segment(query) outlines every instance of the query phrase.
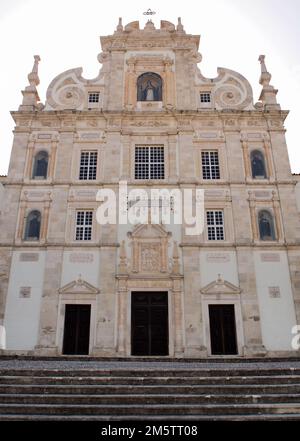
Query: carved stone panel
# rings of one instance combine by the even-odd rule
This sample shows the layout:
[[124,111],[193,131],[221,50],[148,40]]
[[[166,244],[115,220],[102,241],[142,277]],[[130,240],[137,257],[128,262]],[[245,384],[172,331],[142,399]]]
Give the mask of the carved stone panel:
[[136,273],[167,273],[169,269],[168,266],[168,247],[170,234],[160,225],[139,225],[130,233],[128,235],[131,240],[131,272]]
[[160,263],[160,249],[159,244],[142,244],[141,247],[141,269],[142,271],[151,272],[155,272],[159,271]]

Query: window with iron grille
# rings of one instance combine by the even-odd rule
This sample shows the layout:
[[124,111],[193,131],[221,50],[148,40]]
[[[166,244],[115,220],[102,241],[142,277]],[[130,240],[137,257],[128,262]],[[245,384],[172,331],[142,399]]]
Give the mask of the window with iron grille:
[[83,151],[82,153],[81,151],[80,164],[79,179],[82,180],[96,180],[97,174],[97,158],[98,154],[97,151]]
[[164,150],[164,146],[135,146],[135,179],[164,179],[165,177]]
[[100,97],[100,93],[98,92],[90,92],[88,95],[88,102],[91,103],[99,103]]
[[219,159],[218,152],[216,151],[203,151],[202,154],[202,169],[203,179],[206,180],[216,180],[220,179],[220,174]]
[[93,215],[93,211],[77,211],[76,214],[76,227],[75,240],[78,241],[90,241],[92,238],[92,229]]
[[203,103],[210,103],[211,101],[211,93],[209,92],[201,92],[200,95],[200,102]]
[[207,224],[208,240],[211,241],[221,241],[225,240],[224,227],[224,216],[223,211],[207,211],[206,215],[207,219]]

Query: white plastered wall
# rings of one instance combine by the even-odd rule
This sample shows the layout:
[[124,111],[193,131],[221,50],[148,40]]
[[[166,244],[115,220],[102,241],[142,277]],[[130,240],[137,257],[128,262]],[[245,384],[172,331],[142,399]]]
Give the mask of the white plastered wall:
[[[43,286],[45,263],[45,252],[38,252],[30,253],[38,256],[36,261],[20,261],[20,254],[29,254],[24,252],[13,252],[10,275],[4,323],[6,333],[6,349],[11,350],[33,350],[37,343],[39,324],[41,299],[43,291]],[[20,298],[20,291],[21,287],[31,288],[30,297],[26,298]]]
[[[292,351],[292,329],[296,324],[295,310],[291,286],[289,268],[286,253],[282,251],[274,253],[270,252],[254,252],[257,289],[260,311],[263,343],[268,351]],[[272,297],[268,289],[275,288],[280,290],[280,297]]]

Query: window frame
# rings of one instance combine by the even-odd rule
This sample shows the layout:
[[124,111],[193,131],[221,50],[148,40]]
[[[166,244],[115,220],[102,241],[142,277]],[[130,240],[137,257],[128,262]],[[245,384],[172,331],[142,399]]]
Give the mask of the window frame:
[[[270,209],[266,208],[262,208],[257,211],[257,221],[258,233],[259,241],[266,243],[267,242],[274,242],[278,241],[276,227],[276,219],[274,214]],[[264,213],[267,213],[270,218],[271,222],[270,226],[272,235],[270,239],[263,239],[261,235],[260,222],[260,215]]]
[[[258,149],[252,149],[250,152],[250,160],[251,174],[251,178],[254,180],[266,180],[268,179],[267,164],[267,160],[266,156],[264,152]],[[264,169],[264,176],[259,176],[261,175],[255,176],[253,176],[253,168],[252,163],[253,157],[256,153],[257,154],[261,155],[263,161]]]
[[[139,181],[162,181],[166,179],[166,151],[165,146],[160,144],[148,145],[136,144],[133,151],[134,157],[133,170],[134,180]],[[143,161],[144,160],[137,161],[138,149],[141,153],[143,150],[147,151],[147,159]],[[154,149],[160,149],[155,153]],[[140,170],[138,165],[140,164]],[[141,154],[141,159],[143,159],[142,156]]]
[[[78,180],[81,181],[95,181],[97,180],[98,170],[98,150],[86,150],[84,149],[80,151],[79,160],[79,167]],[[82,164],[84,154],[88,154],[88,163],[86,164]],[[91,164],[91,155],[94,154],[96,159],[95,164]],[[85,172],[85,168],[87,177],[81,177],[81,173],[84,174]],[[90,175],[92,172],[93,176],[91,177]]]
[[[49,160],[50,156],[48,151],[46,150],[40,150],[36,152],[33,158],[33,162],[32,166],[31,177],[32,180],[38,180],[43,181],[48,179],[49,175]],[[47,165],[46,176],[40,176],[36,174],[37,166],[37,160],[39,155],[45,155],[45,156],[47,159]]]
[[[199,95],[200,101],[200,105],[207,105],[212,103],[212,96],[211,91],[200,91]],[[208,97],[209,97],[209,100],[205,99]],[[204,98],[204,100],[201,99]]]
[[[42,214],[40,210],[36,209],[31,209],[27,214],[25,220],[24,230],[23,237],[23,241],[28,242],[39,242],[41,239],[42,216]],[[34,213],[38,213],[39,219],[39,233],[38,237],[29,236],[28,234],[29,226],[29,220],[30,216]]]
[[[75,223],[74,240],[76,243],[81,242],[91,242],[93,239],[93,226],[94,210],[90,209],[76,209],[75,214]],[[82,215],[83,213],[83,223],[79,223],[79,217],[80,213]],[[89,215],[90,219],[87,219],[87,215]],[[81,238],[77,236],[80,234]],[[85,222],[88,220],[89,223]]]
[[[224,210],[218,209],[206,209],[206,226],[207,234],[206,232],[207,241],[210,242],[224,242],[226,241],[226,237],[225,220]],[[209,221],[208,216],[212,213],[213,215],[213,223],[210,224]],[[222,222],[218,224],[217,214],[220,215],[221,213]],[[219,239],[218,237],[221,233],[221,237]]]
[[[202,179],[206,181],[219,181],[221,180],[221,176],[220,157],[219,150],[212,149],[208,149],[206,150],[201,150],[201,161]],[[203,156],[208,155],[208,165],[203,162],[207,160],[207,158]],[[213,163],[217,157],[217,163]],[[209,177],[206,176],[208,176],[207,171],[209,171]],[[212,156],[216,157],[213,160]]]
[[[90,104],[95,105],[100,103],[100,91],[89,91],[88,94],[88,104]],[[91,102],[90,97],[96,97],[97,95],[97,100],[94,100],[94,98]]]

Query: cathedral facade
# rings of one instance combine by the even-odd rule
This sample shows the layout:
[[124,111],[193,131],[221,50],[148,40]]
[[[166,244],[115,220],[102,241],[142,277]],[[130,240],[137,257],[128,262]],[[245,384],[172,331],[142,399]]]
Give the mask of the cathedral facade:
[[[101,66],[97,79],[83,79],[81,68],[71,69],[57,76],[48,87],[45,104],[41,103],[37,92],[39,56],[35,56],[34,65],[18,111],[11,112],[15,123],[14,137],[8,176],[0,178],[0,307],[1,351],[6,354],[60,355],[86,355],[107,357],[160,356],[195,358],[222,357],[290,356],[299,354],[295,339],[300,318],[300,227],[296,196],[297,178],[291,174],[283,124],[289,112],[281,109],[263,56],[259,57],[262,89],[258,102],[254,103],[251,85],[241,74],[226,68],[219,68],[215,79],[204,78],[198,65],[201,61],[199,50],[200,37],[186,33],[180,19],[176,25],[162,20],[158,30],[150,19],[142,29],[137,21],[123,26],[121,19],[113,35],[101,37],[102,52],[97,56]],[[174,201],[158,198],[156,210],[161,214],[165,207],[171,210],[170,222],[151,222],[151,189],[172,192],[190,190],[196,199],[196,190],[201,189],[204,195],[203,230],[198,234],[188,234],[187,222],[174,222]],[[147,211],[147,222],[119,222],[120,211],[115,222],[100,223],[97,214],[106,199],[99,197],[99,190],[114,192],[118,204],[120,196],[120,182],[126,184],[127,192],[142,188],[150,200],[132,200],[126,196],[125,216],[132,210]]]

